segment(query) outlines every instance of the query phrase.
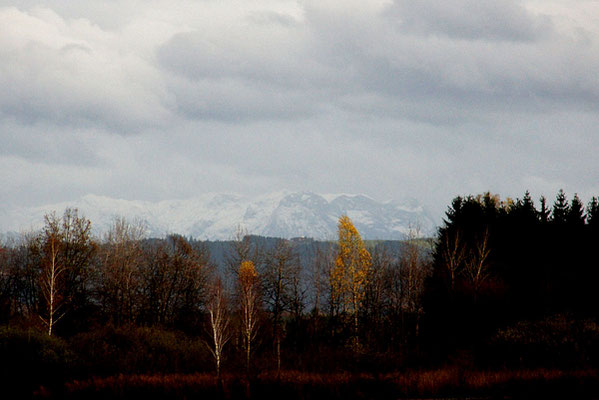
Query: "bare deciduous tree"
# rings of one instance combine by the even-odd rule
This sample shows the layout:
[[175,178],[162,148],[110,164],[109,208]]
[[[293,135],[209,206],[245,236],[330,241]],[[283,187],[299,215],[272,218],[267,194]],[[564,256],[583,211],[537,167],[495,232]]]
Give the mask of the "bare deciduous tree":
[[447,232],[444,236],[442,244],[442,258],[449,275],[451,293],[453,293],[455,289],[455,281],[461,266],[464,261],[466,253],[465,252],[465,248],[461,240],[460,233],[461,232],[457,231],[453,234]]
[[251,238],[246,229],[245,229],[238,225],[231,242],[229,251],[226,256],[226,261],[229,272],[237,279],[238,277],[239,267],[243,261],[252,261],[256,267],[259,265],[259,260],[261,257],[261,249],[252,242]]
[[181,318],[187,318],[192,314],[198,314],[205,295],[207,272],[207,253],[198,253],[185,238],[179,235],[171,235],[153,251],[147,252],[148,259],[145,264],[143,288],[146,318],[151,322],[156,322],[162,324],[170,324]]
[[74,319],[80,310],[82,312],[87,312],[85,308],[90,304],[91,298],[91,292],[89,282],[91,273],[91,264],[97,249],[97,243],[92,239],[91,228],[91,221],[82,216],[80,216],[77,209],[67,208],[64,213],[62,219],[61,230],[63,241],[63,246],[60,253],[60,257],[65,268],[65,283],[64,287],[65,301],[68,302],[69,313],[73,313]]
[[283,334],[282,317],[284,312],[292,310],[295,298],[295,293],[294,288],[296,287],[294,278],[298,275],[299,269],[299,258],[287,240],[282,239],[277,241],[276,246],[268,253],[262,278],[265,301],[272,317],[273,335],[277,365],[277,371],[280,371],[281,365],[281,341]]
[[314,317],[318,318],[324,303],[326,304],[326,294],[328,278],[330,272],[334,265],[334,252],[331,243],[325,243],[326,247],[319,246],[316,242],[313,246],[314,261],[312,265],[309,277],[309,283],[311,290],[312,313]]
[[211,353],[215,360],[216,374],[217,378],[220,378],[223,349],[231,337],[230,326],[230,317],[227,298],[222,282],[218,277],[212,283],[209,289],[207,308],[210,326],[210,332],[212,340],[212,346],[208,346]]
[[54,326],[64,315],[62,308],[64,296],[63,277],[65,270],[65,266],[59,258],[64,239],[60,229],[60,224],[55,214],[50,214],[45,216],[45,226],[41,244],[43,255],[41,269],[40,282],[41,292],[45,301],[46,309],[46,315],[40,317],[48,330],[48,335],[51,336]]
[[424,286],[424,280],[429,272],[427,263],[424,259],[424,249],[419,243],[420,233],[418,228],[410,227],[407,238],[404,242],[403,250],[400,259],[401,274],[400,275],[402,291],[402,308],[406,311],[412,313],[420,312],[420,300]]
[[428,255],[425,251],[426,242],[421,241],[419,228],[410,227],[407,239],[404,243],[404,247],[400,261],[400,268],[402,316],[404,311],[416,317],[414,329],[417,336],[419,333],[419,326],[421,314],[423,313],[421,300],[424,289],[424,283],[427,277],[431,272],[429,259],[427,259]]
[[145,235],[146,227],[141,221],[131,223],[121,217],[114,219],[113,225],[106,236],[104,245],[101,251],[102,255],[102,264],[99,270],[99,293],[103,308],[115,324],[131,323],[136,320],[139,312],[139,299],[140,291],[142,255],[141,242]]
[[480,289],[482,284],[489,276],[489,267],[488,260],[491,250],[489,244],[489,233],[486,229],[483,234],[475,243],[465,261],[464,273],[472,285],[474,292],[474,299],[477,301]]
[[383,245],[375,246],[371,251],[372,257],[372,265],[368,279],[369,284],[366,288],[364,303],[364,309],[367,320],[367,324],[368,328],[364,332],[366,336],[371,337],[370,342],[376,344],[381,339],[379,335],[383,329],[383,325],[385,314],[389,315],[388,307],[392,300],[393,291],[390,290],[392,282],[387,281],[393,262],[389,249]]

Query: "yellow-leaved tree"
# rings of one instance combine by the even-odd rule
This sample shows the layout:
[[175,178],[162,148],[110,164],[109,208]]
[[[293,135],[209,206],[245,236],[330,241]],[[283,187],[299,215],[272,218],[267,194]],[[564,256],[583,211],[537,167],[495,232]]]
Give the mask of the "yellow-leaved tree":
[[359,310],[365,295],[365,290],[368,283],[368,279],[369,273],[372,263],[371,255],[366,249],[359,233],[347,215],[343,215],[339,218],[338,225],[338,246],[335,264],[330,274],[330,285],[332,292],[332,300],[337,303],[343,313],[353,317],[353,323],[354,345],[358,346]]

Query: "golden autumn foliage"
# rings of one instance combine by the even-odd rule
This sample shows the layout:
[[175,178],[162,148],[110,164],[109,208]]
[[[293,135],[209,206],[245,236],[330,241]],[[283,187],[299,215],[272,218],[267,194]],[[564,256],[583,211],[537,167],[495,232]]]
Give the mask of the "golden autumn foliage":
[[252,261],[243,261],[240,266],[239,273],[239,279],[243,286],[249,285],[253,285],[254,282],[257,276],[257,273],[254,265]]
[[368,282],[367,280],[372,262],[370,253],[366,249],[359,233],[348,216],[344,215],[339,218],[338,227],[338,250],[335,265],[330,274],[331,286],[334,293],[332,298],[338,302],[343,311],[350,313],[356,313],[365,295],[365,288]]

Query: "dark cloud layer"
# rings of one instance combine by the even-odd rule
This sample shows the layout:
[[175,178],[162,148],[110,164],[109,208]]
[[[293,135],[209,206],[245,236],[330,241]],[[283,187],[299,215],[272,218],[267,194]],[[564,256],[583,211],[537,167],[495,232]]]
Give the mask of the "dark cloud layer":
[[439,215],[453,195],[491,190],[515,197],[530,188],[534,195],[553,195],[559,187],[586,196],[599,193],[595,154],[599,147],[599,80],[599,7],[596,2],[456,0],[445,1],[321,0],[287,1],[273,0],[179,1],[54,2],[50,5],[30,1],[0,2],[0,184],[4,187],[0,201],[9,206],[63,201],[87,193],[150,200],[192,196],[208,191],[255,193],[285,188],[321,192],[361,192],[379,199],[415,196]]
[[395,0],[390,8],[390,15],[398,19],[401,26],[406,32],[424,35],[438,35],[467,40],[500,41],[533,41],[553,33],[550,19],[546,17],[533,15],[525,9],[523,2],[515,0],[496,1],[492,0],[456,0],[444,2],[429,0],[415,2],[408,0]]

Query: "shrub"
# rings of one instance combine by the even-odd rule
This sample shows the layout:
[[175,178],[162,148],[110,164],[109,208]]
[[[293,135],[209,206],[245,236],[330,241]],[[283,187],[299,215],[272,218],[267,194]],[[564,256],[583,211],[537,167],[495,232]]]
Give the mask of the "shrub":
[[202,393],[204,398],[215,398],[218,390],[214,374],[191,374],[187,375],[175,374],[166,375],[120,375],[101,378],[96,377],[91,379],[71,382],[66,385],[65,399],[83,399],[87,400],[102,399],[133,399],[142,398],[147,400],[152,399],[179,399],[197,397],[198,393]]
[[491,363],[512,367],[549,367],[572,368],[599,366],[599,325],[590,320],[576,320],[563,315],[555,315],[538,321],[522,321],[512,326],[498,331],[490,342],[488,348],[481,354]]
[[152,373],[156,372],[169,373],[192,372],[211,369],[212,365],[210,355],[203,341],[190,338],[180,333],[154,328],[125,327],[117,328],[109,326],[102,329],[77,335],[71,339],[72,348],[78,353],[81,359],[82,367],[88,374],[105,376],[115,374]]
[[7,391],[18,394],[18,398],[28,396],[41,385],[60,387],[75,367],[75,357],[65,341],[56,337],[50,337],[45,333],[31,329],[21,329],[6,327],[0,327],[0,359],[2,360],[0,368],[0,382]]

